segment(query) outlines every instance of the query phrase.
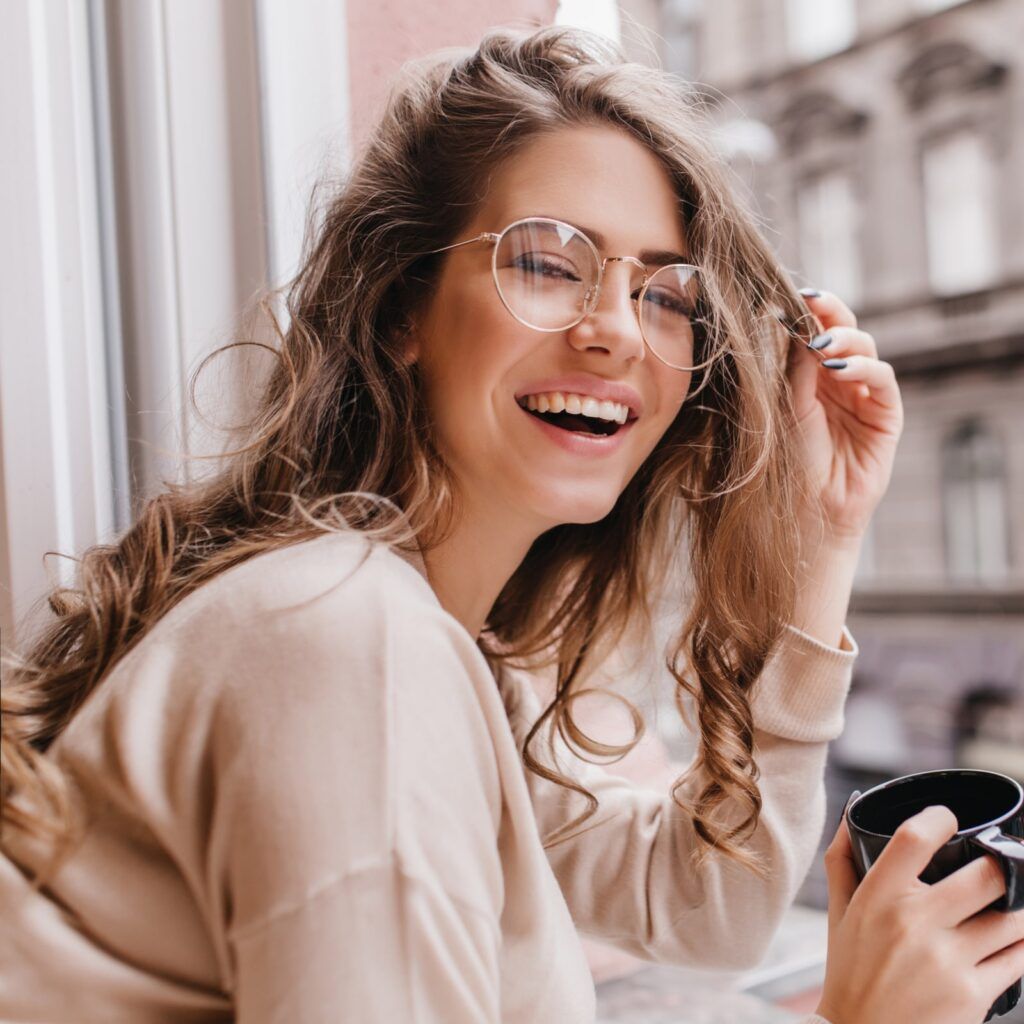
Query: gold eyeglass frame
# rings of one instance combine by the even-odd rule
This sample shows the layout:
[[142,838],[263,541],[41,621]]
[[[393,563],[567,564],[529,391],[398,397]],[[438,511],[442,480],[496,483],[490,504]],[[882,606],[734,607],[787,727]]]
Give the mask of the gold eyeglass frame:
[[[685,372],[700,368],[676,366],[660,355],[646,337],[641,315],[641,305],[650,282],[661,271],[670,268],[685,268],[699,274],[699,268],[691,264],[679,263],[665,264],[649,275],[645,264],[634,256],[609,256],[602,258],[595,244],[583,231],[571,224],[557,219],[542,217],[525,217],[510,223],[499,233],[483,232],[473,238],[458,242],[431,251],[425,255],[440,253],[483,241],[490,242],[493,246],[491,260],[492,277],[501,302],[513,318],[528,328],[545,333],[555,333],[573,328],[593,313],[598,304],[606,265],[610,262],[633,263],[643,271],[643,279],[638,297],[633,302],[634,310],[644,344],[659,361],[673,369]],[[554,328],[543,328],[527,322],[513,310],[503,293],[498,276],[497,253],[501,241],[508,232],[525,223],[539,223],[567,228],[581,238],[591,250],[598,268],[597,280],[584,296],[584,310],[575,320],[563,326]]]

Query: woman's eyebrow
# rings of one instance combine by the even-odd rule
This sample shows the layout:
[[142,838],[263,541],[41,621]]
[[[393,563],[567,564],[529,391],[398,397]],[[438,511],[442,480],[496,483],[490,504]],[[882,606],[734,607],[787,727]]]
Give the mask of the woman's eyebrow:
[[[691,264],[692,257],[686,254],[664,249],[643,249],[637,256],[644,265],[659,266],[678,263]],[[601,250],[607,249],[607,239],[601,232],[562,218],[548,218],[562,220],[587,235]]]
[[674,264],[692,264],[692,257],[686,254],[679,253],[669,250],[641,250],[638,257],[644,265],[659,266]]

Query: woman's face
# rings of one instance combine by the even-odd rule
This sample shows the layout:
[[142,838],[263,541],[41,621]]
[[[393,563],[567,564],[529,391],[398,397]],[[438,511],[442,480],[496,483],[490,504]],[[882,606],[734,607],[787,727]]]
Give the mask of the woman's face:
[[[638,269],[630,263],[607,263],[597,309],[575,327],[553,333],[539,332],[517,321],[504,306],[496,290],[491,268],[493,245],[481,241],[447,253],[436,291],[411,336],[409,355],[419,362],[439,447],[455,474],[461,498],[472,512],[524,521],[539,533],[557,524],[593,522],[603,518],[676,416],[689,387],[690,373],[666,366],[645,347],[629,291]],[[501,230],[514,221],[533,215],[561,220],[585,232],[598,246],[599,256],[639,256],[642,251],[679,253],[681,262],[689,262],[675,193],[666,170],[649,150],[619,129],[580,126],[536,138],[497,170],[476,216],[455,241]],[[580,430],[564,429],[524,408],[530,395],[556,402],[555,393],[614,400],[630,406],[629,421],[607,436],[588,432],[581,417],[559,417],[560,423],[580,423]]]

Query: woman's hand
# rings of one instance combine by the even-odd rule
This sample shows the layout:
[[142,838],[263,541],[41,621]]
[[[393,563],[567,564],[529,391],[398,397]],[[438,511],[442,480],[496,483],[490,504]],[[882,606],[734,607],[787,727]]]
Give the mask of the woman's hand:
[[978,1024],[998,997],[1024,973],[1024,912],[1004,913],[987,907],[1006,891],[1006,882],[998,862],[989,854],[976,859],[931,886],[918,879],[939,848],[955,834],[959,822],[949,809],[939,806],[929,808],[902,823],[862,881],[858,882],[845,814],[825,857],[829,892],[828,951],[825,982],[817,1013],[834,1024]]
[[[880,360],[873,336],[857,328],[856,318],[847,305],[830,293],[815,294],[807,289],[801,293],[822,327],[816,340],[827,334],[832,341],[814,351],[801,344],[793,344],[788,371],[797,421],[811,480],[821,499],[825,517],[826,538],[832,542],[858,543],[890,481],[897,444],[903,428],[903,408],[899,389],[892,366]],[[842,367],[828,365],[833,359],[846,364]]]

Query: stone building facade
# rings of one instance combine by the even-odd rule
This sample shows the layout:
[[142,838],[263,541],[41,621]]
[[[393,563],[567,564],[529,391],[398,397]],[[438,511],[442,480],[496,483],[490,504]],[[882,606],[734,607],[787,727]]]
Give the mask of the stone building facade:
[[[830,805],[823,846],[830,842],[849,792],[897,774],[957,765],[1000,770],[1024,781],[1024,59],[1024,3],[1008,0],[662,0],[652,24],[649,4],[634,4],[637,21],[654,28],[663,65],[699,83],[714,115],[719,143],[764,223],[765,233],[799,286],[818,286],[844,297],[899,374],[907,421],[889,491],[875,516],[860,568],[849,621],[862,650],[843,737],[833,745],[829,765]],[[827,892],[820,859],[801,893],[802,901],[825,907]]]

